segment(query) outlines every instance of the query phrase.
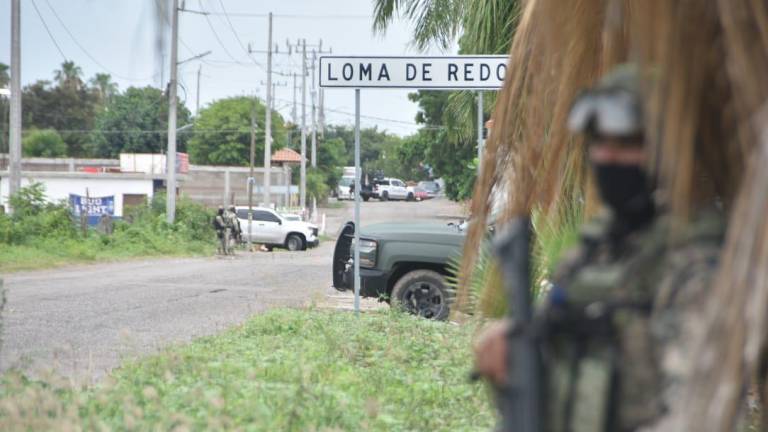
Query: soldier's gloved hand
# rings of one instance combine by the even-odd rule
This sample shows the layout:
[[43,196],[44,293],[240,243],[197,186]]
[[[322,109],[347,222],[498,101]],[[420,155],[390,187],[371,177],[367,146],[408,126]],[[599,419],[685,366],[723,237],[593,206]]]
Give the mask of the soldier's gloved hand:
[[508,350],[507,346],[508,342],[508,336],[512,328],[513,324],[511,320],[506,319],[489,324],[478,336],[474,344],[475,362],[475,373],[485,378],[495,385],[500,387],[506,384],[508,371]]

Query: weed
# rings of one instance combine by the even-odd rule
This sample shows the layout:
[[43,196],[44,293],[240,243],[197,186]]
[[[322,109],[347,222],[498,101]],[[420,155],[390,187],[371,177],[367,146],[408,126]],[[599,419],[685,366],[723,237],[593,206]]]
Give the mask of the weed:
[[488,430],[495,420],[483,388],[468,382],[467,375],[471,362],[469,349],[472,327],[424,320],[396,312],[365,313],[356,318],[352,313],[282,309],[259,315],[242,325],[220,335],[203,338],[143,360],[125,364],[97,387],[81,389],[58,387],[43,381],[31,381],[17,374],[6,374],[0,386],[0,430],[83,428],[93,429],[169,430],[174,428],[201,429],[236,429],[273,431],[336,430]]

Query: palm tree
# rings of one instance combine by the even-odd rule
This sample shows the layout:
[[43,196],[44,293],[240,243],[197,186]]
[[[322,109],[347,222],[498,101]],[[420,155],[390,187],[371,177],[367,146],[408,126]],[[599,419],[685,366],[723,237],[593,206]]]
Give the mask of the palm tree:
[[90,80],[90,84],[98,96],[99,104],[104,107],[105,107],[112,98],[118,91],[118,85],[112,81],[110,74],[104,73],[98,73]]
[[461,35],[460,45],[461,51],[467,54],[490,54],[505,53],[518,18],[519,0],[374,0],[374,31],[382,34],[396,17],[408,19],[414,26],[412,43],[420,50],[424,50],[433,44],[444,50],[449,49]]
[[80,90],[83,86],[82,75],[82,69],[72,61],[64,61],[62,64],[61,69],[55,71],[54,78],[60,87],[76,90]]

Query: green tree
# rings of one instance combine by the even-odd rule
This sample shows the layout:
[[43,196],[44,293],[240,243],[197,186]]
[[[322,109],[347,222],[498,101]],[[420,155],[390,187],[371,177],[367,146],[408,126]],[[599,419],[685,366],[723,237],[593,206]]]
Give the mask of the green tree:
[[461,122],[454,117],[452,112],[448,109],[451,96],[448,92],[430,91],[420,91],[409,95],[410,99],[418,104],[420,109],[415,120],[425,126],[419,131],[418,139],[423,147],[425,162],[432,167],[434,176],[444,178],[446,186],[446,195],[450,198],[456,200],[463,200],[470,197],[476,176],[476,150],[474,138],[470,132],[460,126]]
[[347,159],[344,141],[340,138],[327,139],[327,138],[318,143],[318,169],[322,174],[324,178],[324,183],[331,189],[335,189],[342,174],[342,169]]
[[102,108],[106,108],[109,104],[114,96],[118,93],[118,85],[112,81],[111,75],[106,73],[97,73],[90,81],[90,83],[92,90],[97,96],[98,103]]
[[96,96],[84,86],[81,77],[82,73],[79,67],[72,62],[64,62],[60,70],[54,71],[55,85],[48,81],[38,81],[25,87],[22,92],[23,112],[23,123],[25,128],[54,129],[58,131],[67,145],[67,155],[72,156],[87,156],[86,146],[89,131],[93,128],[95,115]]
[[[366,169],[371,169],[375,167],[382,154],[397,145],[401,140],[398,136],[390,134],[385,131],[381,131],[377,127],[361,129],[361,164]],[[336,125],[331,125],[326,128],[325,135],[326,139],[333,139],[338,138],[343,140],[346,157],[345,166],[350,166],[354,165],[354,129],[346,126]]]
[[[121,153],[161,153],[167,146],[168,100],[161,90],[153,87],[130,87],[122,94],[114,95],[106,110],[100,111],[96,116],[93,136],[88,148],[90,154],[99,157],[116,157]],[[182,126],[190,122],[191,113],[180,101],[177,112],[177,125]],[[179,151],[186,151],[189,134],[182,132],[177,135],[177,144]]]
[[[191,161],[196,164],[227,165],[248,165],[249,159],[251,120],[252,110],[255,110],[256,123],[257,127],[255,145],[255,164],[263,167],[264,159],[264,131],[265,107],[261,101],[253,98],[243,96],[223,99],[219,100],[202,110],[195,123],[195,132],[188,146]],[[272,111],[272,152],[285,146],[287,138],[286,130],[282,116],[278,112]]]
[[66,61],[61,64],[61,69],[54,71],[54,78],[59,87],[75,91],[79,90],[83,87],[82,74],[82,69],[72,61]]
[[469,54],[483,54],[506,53],[512,35],[516,27],[519,16],[520,0],[374,0],[374,32],[384,32],[393,21],[399,17],[409,20],[413,26],[413,42],[418,49],[424,50],[433,44],[444,50],[450,48],[460,35],[462,50]]
[[54,130],[50,129],[38,130],[34,129],[26,131],[26,135],[22,141],[23,155],[29,157],[60,157],[66,155],[67,148],[66,144],[60,135]]

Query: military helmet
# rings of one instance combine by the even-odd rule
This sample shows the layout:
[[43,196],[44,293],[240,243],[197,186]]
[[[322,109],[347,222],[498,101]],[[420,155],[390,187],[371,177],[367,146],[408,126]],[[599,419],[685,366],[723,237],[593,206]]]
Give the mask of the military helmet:
[[634,137],[642,135],[643,129],[643,113],[640,89],[640,78],[636,65],[626,64],[617,67],[602,78],[596,86],[581,93],[576,99],[572,107],[568,120],[568,128],[574,132],[586,133],[598,136],[627,137]]

